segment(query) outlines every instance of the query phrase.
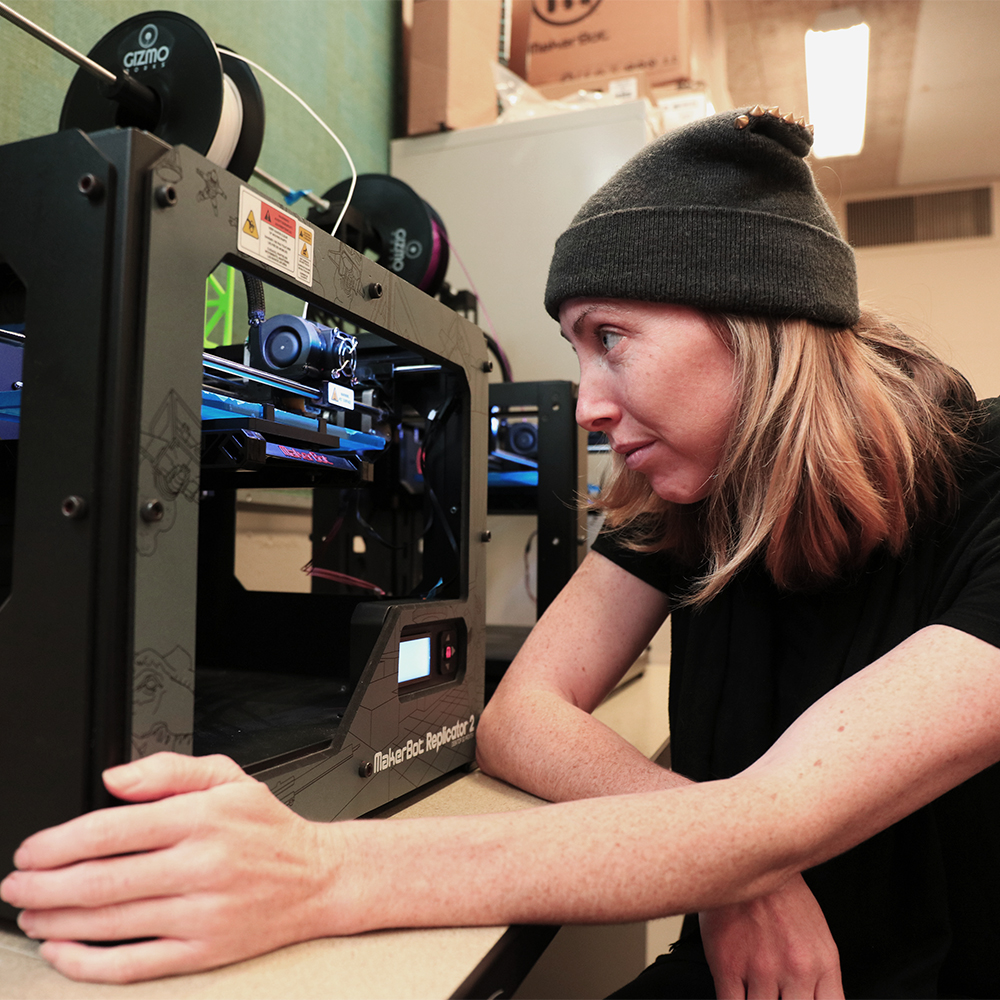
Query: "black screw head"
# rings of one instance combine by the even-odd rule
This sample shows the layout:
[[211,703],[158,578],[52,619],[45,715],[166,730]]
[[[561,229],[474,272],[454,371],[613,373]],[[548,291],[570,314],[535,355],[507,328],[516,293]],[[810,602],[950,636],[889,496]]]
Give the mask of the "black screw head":
[[78,495],[69,495],[62,501],[61,508],[62,515],[69,519],[79,519],[86,515],[87,507],[86,500]]
[[491,541],[492,535],[491,530],[485,530],[480,533],[480,539],[483,543],[487,543]]
[[383,293],[383,285],[379,282],[371,282],[368,287],[368,294],[371,299],[377,299],[382,297]]
[[157,204],[163,207],[171,207],[177,204],[178,198],[176,189],[172,184],[159,185],[155,190],[155,197]]
[[79,178],[78,185],[78,191],[92,202],[97,202],[102,199],[104,192],[104,185],[102,181],[92,173],[86,173]]
[[482,371],[485,373],[491,373],[494,368],[493,361],[487,360],[482,363]]
[[165,509],[163,503],[158,499],[153,499],[145,502],[140,509],[140,515],[145,522],[150,523],[161,521],[165,514]]
[[360,777],[365,778],[371,777],[373,773],[373,764],[369,761],[364,761],[359,764],[358,771]]

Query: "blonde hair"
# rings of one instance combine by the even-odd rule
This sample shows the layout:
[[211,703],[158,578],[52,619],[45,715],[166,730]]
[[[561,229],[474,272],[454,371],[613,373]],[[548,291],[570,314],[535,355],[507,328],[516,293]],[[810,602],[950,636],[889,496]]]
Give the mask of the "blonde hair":
[[844,330],[819,326],[804,320],[783,321],[709,313],[705,317],[734,353],[737,396],[735,419],[708,496],[696,505],[678,505],[656,497],[644,476],[627,470],[616,455],[615,469],[595,504],[627,547],[641,551],[671,550],[685,562],[704,569],[681,604],[702,605],[718,594],[738,571],[760,557],[779,587],[800,591],[836,579],[861,566],[880,545],[895,556],[902,552],[920,519],[952,508],[958,497],[958,463],[968,446],[968,431],[977,409],[974,392],[965,378],[887,320],[864,310],[858,323]]

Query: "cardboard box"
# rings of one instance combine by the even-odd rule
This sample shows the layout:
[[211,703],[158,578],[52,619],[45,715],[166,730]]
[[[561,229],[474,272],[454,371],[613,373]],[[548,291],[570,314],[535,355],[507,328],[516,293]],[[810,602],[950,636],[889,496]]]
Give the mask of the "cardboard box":
[[604,92],[618,100],[635,100],[647,97],[654,104],[654,94],[645,71],[639,70],[632,73],[582,77],[552,83],[536,85],[537,91],[550,100],[561,100],[577,94],[579,90]]
[[511,68],[534,86],[590,77],[623,77],[643,70],[651,86],[694,78],[698,57],[694,44],[706,35],[704,24],[708,17],[708,0],[514,0]]
[[[497,62],[502,0],[414,0],[411,12],[404,7],[404,31],[408,31],[408,59],[407,134],[412,135],[489,124],[497,117],[497,99],[491,64]],[[407,28],[406,21],[411,15],[413,21]]]
[[714,110],[707,88],[702,86],[687,87],[683,85],[672,84],[653,88],[653,100],[660,113],[661,129],[666,132],[704,117]]

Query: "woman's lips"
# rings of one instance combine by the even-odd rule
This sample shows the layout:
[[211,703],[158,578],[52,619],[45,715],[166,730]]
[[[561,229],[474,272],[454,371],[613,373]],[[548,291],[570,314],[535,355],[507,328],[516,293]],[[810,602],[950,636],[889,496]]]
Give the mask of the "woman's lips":
[[654,443],[655,442],[646,442],[638,445],[630,445],[622,447],[616,445],[615,450],[623,454],[626,467],[634,472],[642,465],[649,453]]

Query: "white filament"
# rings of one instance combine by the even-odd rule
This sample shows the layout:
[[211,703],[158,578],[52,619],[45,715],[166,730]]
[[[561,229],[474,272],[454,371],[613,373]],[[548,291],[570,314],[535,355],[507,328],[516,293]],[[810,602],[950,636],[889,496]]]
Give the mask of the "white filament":
[[238,88],[228,75],[223,74],[223,101],[219,124],[213,141],[206,155],[207,159],[224,168],[228,166],[238,144],[243,124],[243,103]]
[[353,161],[345,145],[333,131],[304,100],[287,86],[265,69],[250,59],[234,52],[227,52],[231,57],[239,59],[264,75],[300,104],[307,112],[329,135],[337,144],[345,156],[351,172],[351,182],[345,203],[331,232],[336,234],[341,224],[353,197],[357,179],[357,172]]

